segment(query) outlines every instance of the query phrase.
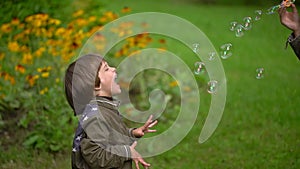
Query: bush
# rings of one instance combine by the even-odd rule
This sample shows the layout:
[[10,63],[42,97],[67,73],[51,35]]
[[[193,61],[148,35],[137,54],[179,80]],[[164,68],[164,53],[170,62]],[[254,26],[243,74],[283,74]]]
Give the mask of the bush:
[[[83,44],[91,35],[105,24],[119,17],[119,14],[109,11],[104,11],[100,14],[96,15],[87,15],[84,10],[78,10],[73,12],[71,18],[66,21],[55,18],[46,12],[53,8],[49,7],[43,10],[33,4],[37,9],[38,13],[31,14],[28,12],[21,14],[12,12],[10,21],[0,24],[1,33],[0,31],[1,42],[0,57],[1,62],[0,71],[0,127],[7,128],[5,121],[11,118],[18,118],[16,127],[27,129],[28,133],[26,138],[23,142],[23,146],[55,152],[62,150],[66,146],[70,146],[77,121],[67,103],[64,95],[63,84],[63,78],[66,67],[78,54]],[[133,37],[126,41],[115,52],[111,57],[120,58],[128,55],[141,47],[147,46],[151,41],[147,41],[150,37],[147,35],[138,35],[137,37]],[[26,2],[20,2],[16,5],[18,9],[24,6],[31,6]],[[126,13],[131,10],[125,7],[121,12]],[[130,44],[130,39],[137,41],[139,43]],[[136,46],[141,43],[143,46]],[[5,2],[5,4],[10,4],[10,2]],[[52,7],[57,5],[55,2]]]

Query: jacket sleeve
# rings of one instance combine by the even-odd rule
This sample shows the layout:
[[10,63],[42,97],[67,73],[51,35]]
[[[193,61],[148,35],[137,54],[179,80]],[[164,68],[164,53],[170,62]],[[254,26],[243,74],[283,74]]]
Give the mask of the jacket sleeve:
[[82,139],[81,144],[81,150],[83,157],[88,165],[92,168],[118,168],[121,166],[123,166],[125,161],[131,160],[131,154],[129,145],[109,145],[108,141],[110,130],[110,128],[106,122],[98,117],[94,117],[87,121],[84,126],[85,133],[87,134],[87,138]]
[[290,45],[294,51],[294,52],[300,61],[300,36],[296,37],[295,38],[293,34],[289,36],[288,41]]

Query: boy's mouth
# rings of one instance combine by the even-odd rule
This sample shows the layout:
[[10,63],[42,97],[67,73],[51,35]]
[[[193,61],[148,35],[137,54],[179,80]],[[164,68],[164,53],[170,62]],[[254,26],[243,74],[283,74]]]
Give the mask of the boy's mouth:
[[115,74],[114,81],[117,85],[118,83],[117,74]]

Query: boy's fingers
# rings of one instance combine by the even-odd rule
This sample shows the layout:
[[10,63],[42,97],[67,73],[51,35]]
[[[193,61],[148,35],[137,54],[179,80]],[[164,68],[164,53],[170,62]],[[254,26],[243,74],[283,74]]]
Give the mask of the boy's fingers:
[[151,133],[156,132],[158,130],[149,130],[146,132]]
[[154,115],[150,115],[147,121],[148,124],[150,122],[151,124],[153,116]]
[[133,148],[135,148],[137,144],[137,140],[136,142],[135,140],[131,146]]
[[157,124],[159,122],[156,120],[152,122],[151,122],[148,127],[150,127],[150,128]]
[[139,164],[137,163],[139,163],[137,159],[135,162],[136,169],[140,169],[139,166]]
[[145,162],[142,158],[139,160],[143,166],[150,167],[150,164]]

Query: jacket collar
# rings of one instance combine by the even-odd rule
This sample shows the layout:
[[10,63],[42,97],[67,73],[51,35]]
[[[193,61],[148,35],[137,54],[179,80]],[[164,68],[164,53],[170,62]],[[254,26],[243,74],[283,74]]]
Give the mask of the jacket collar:
[[118,100],[106,98],[107,97],[96,96],[95,100],[92,101],[96,101],[99,106],[101,106],[111,109],[118,110],[118,109],[120,105],[120,101]]

